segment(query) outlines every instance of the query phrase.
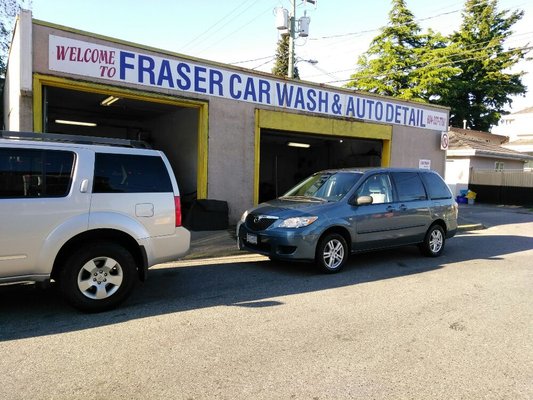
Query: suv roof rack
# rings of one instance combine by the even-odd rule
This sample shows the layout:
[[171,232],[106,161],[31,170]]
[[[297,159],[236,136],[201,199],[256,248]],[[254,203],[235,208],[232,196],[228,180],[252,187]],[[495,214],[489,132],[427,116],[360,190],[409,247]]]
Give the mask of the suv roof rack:
[[0,131],[0,139],[10,139],[57,142],[83,144],[91,144],[115,146],[136,148],[151,149],[151,146],[146,142],[139,140],[122,139],[116,138],[100,137],[77,135],[46,133],[24,132],[4,131]]

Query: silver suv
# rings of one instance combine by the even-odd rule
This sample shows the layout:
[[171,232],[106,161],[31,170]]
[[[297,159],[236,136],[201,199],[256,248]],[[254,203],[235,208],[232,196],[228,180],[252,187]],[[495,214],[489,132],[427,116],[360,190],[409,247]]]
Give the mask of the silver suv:
[[167,158],[162,152],[148,149],[140,142],[126,140],[75,136],[0,131],[0,282],[34,281],[38,282],[55,280],[69,303],[82,311],[95,312],[111,309],[126,299],[139,279],[144,281],[148,267],[159,263],[178,259],[188,251],[190,243],[190,232],[181,225],[181,210],[178,186]]

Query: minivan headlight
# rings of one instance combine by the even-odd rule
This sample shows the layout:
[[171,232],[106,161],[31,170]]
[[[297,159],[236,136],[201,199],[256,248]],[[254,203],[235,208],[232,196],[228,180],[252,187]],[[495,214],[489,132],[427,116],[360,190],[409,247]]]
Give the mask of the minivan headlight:
[[281,228],[298,228],[307,226],[311,224],[317,220],[319,218],[316,216],[309,216],[307,217],[294,217],[283,220],[279,226]]

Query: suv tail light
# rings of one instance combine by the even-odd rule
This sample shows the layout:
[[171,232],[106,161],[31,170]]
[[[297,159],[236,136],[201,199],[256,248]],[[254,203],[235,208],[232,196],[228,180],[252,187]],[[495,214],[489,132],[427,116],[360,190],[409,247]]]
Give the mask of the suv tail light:
[[179,196],[175,196],[174,198],[175,206],[175,225],[176,227],[180,227],[182,224],[181,205],[180,197]]

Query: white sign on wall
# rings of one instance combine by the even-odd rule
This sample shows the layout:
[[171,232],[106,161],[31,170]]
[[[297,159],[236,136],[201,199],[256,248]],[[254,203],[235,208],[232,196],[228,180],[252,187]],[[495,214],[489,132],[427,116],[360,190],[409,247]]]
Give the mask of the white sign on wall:
[[420,159],[419,162],[419,168],[422,169],[431,169],[431,160],[424,159]]
[[387,99],[348,93],[254,75],[235,70],[231,70],[168,57],[162,57],[51,35],[49,35],[49,70],[109,80],[119,83],[137,84],[185,93],[194,93],[283,108],[341,117],[345,117],[432,130],[447,131],[448,125],[447,112],[427,109],[414,104],[398,103],[391,99]]

